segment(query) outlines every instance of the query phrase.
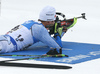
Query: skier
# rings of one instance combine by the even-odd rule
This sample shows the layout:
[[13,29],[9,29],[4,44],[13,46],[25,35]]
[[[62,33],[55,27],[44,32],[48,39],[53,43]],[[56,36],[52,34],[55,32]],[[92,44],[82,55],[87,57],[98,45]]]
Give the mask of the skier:
[[50,28],[50,27],[54,26],[55,21],[56,17],[56,11],[54,7],[50,6],[45,6],[47,7],[44,7],[40,13],[39,18],[39,22],[36,22],[32,20],[27,21],[22,24],[15,27],[8,32],[4,35],[1,35],[0,38],[0,53],[4,53],[16,51],[23,50],[28,47],[34,44],[35,43],[40,41],[44,43],[45,44],[47,44],[50,48],[54,48],[54,50],[48,52],[47,54],[61,54],[61,52],[59,52],[59,49],[63,48],[62,47],[61,41],[61,37],[60,37],[62,33],[63,33],[62,28],[54,28],[56,29],[60,29],[60,31],[53,33],[55,34],[55,38],[53,39],[48,32],[46,28]]

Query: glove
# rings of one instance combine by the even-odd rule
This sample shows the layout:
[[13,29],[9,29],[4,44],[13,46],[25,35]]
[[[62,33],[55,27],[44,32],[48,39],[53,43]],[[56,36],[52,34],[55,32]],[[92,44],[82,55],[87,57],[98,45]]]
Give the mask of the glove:
[[51,50],[46,53],[48,55],[54,55],[59,54],[56,50],[56,49],[52,50]]
[[49,51],[45,54],[49,55],[53,55],[62,54],[62,49],[59,49],[59,54],[58,51],[55,49],[53,49]]
[[49,28],[50,32],[49,31],[50,36],[52,34],[58,33],[61,38],[61,36],[63,28],[61,25],[61,23],[58,23],[56,22],[53,27],[51,27]]
[[54,33],[58,33],[61,38],[61,35],[63,30],[63,26],[58,25],[61,23],[55,23],[55,26]]

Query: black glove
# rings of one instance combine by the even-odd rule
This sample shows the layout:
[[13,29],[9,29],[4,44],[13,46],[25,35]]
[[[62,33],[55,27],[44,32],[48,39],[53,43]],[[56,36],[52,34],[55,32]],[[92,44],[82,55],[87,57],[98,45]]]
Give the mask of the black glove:
[[49,55],[53,55],[60,54],[55,50],[57,49],[54,49],[49,51],[45,54]]
[[49,51],[45,54],[49,55],[53,55],[62,54],[62,49],[59,49],[59,54],[56,49],[54,49]]

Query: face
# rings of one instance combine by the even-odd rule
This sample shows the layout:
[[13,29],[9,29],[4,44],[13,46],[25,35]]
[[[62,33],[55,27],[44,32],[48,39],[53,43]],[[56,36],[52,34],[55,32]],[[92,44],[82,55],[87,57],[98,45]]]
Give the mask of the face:
[[50,26],[53,26],[55,22],[56,21],[50,21]]
[[55,21],[47,21],[47,23],[46,27],[48,28],[54,25]]

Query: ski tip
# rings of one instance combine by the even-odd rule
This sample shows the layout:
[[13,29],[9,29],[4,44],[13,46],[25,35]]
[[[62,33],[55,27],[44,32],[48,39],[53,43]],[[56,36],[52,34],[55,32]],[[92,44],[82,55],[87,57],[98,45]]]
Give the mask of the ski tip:
[[72,67],[70,66],[66,66],[65,70],[66,69],[72,69]]

